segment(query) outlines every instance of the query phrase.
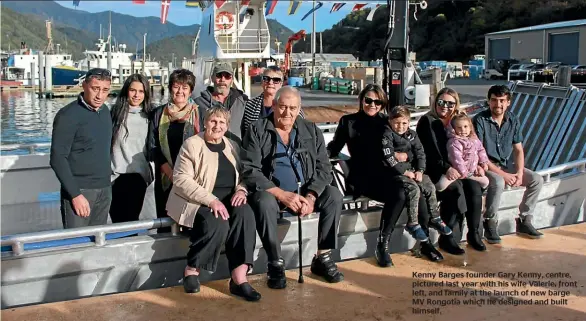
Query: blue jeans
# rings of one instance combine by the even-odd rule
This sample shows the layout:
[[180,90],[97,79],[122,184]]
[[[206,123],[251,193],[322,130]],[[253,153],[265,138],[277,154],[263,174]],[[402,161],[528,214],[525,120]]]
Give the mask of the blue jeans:
[[111,186],[99,189],[81,189],[81,193],[88,201],[90,208],[90,215],[87,217],[82,217],[76,214],[73,208],[71,200],[63,197],[64,191],[61,192],[61,210],[63,226],[65,229],[98,225],[106,225],[109,213],[110,206],[112,199],[112,190]]

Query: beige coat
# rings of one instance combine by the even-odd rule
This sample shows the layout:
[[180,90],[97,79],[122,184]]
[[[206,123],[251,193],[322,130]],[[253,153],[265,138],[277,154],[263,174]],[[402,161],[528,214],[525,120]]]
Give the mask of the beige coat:
[[[203,138],[203,132],[195,136],[188,138],[183,144],[176,161],[173,174],[173,186],[166,205],[167,214],[179,224],[183,226],[192,227],[197,210],[202,206],[208,206],[213,200],[217,199],[212,193],[216,180],[218,168],[218,155],[208,149]],[[240,170],[239,152],[238,147],[225,137],[223,137],[225,144],[224,154],[233,165],[236,172],[236,190],[242,190],[246,192],[245,186],[239,184],[240,180],[239,170]]]

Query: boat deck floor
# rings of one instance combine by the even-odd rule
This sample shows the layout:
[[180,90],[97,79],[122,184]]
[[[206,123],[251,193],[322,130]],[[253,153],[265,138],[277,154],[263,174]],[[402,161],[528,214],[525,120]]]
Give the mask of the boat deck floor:
[[[297,284],[297,270],[287,271],[288,287],[282,291],[266,288],[264,275],[251,276],[250,281],[263,295],[261,302],[249,303],[229,295],[227,280],[204,283],[199,294],[185,294],[182,287],[176,287],[112,295],[10,309],[2,311],[2,320],[124,320],[236,320],[240,321],[275,320],[449,320],[532,320],[586,320],[586,254],[586,223],[543,230],[545,237],[539,240],[532,240],[512,235],[503,237],[502,245],[488,245],[488,252],[482,253],[467,248],[467,266],[463,266],[463,257],[446,255],[444,262],[434,263],[405,253],[393,255],[395,268],[378,268],[374,258],[360,259],[339,263],[339,268],[345,273],[346,281],[336,284],[329,284],[313,277],[308,268],[304,270],[305,284]],[[532,281],[553,282],[549,284],[511,286],[515,281]],[[444,281],[443,286],[420,286],[417,281]],[[439,272],[465,274],[454,278],[439,278]],[[416,314],[414,308],[432,309],[433,314]],[[474,277],[468,273],[489,272],[496,276]],[[484,296],[472,292],[480,289],[491,292]],[[472,305],[465,305],[465,299],[481,300]],[[416,277],[414,273],[435,273],[435,278],[431,275]],[[428,303],[427,299],[444,301],[444,307],[439,302]],[[527,300],[514,307],[513,300]],[[543,305],[537,305],[537,300],[549,300]],[[498,293],[493,291],[517,291],[517,293]],[[416,303],[413,299],[424,299],[424,304]],[[534,275],[520,275],[520,273],[537,273]],[[493,280],[494,284],[480,283]],[[443,293],[430,293],[439,290]],[[447,281],[455,283],[448,286]]]

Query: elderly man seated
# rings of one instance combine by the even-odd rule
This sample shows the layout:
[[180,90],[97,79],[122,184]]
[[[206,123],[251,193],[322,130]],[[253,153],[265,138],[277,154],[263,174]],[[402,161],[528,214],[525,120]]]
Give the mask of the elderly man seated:
[[342,196],[338,189],[330,185],[332,178],[332,167],[329,161],[321,131],[316,125],[298,116],[301,108],[301,100],[299,92],[294,87],[285,86],[278,90],[274,99],[272,116],[254,121],[244,137],[242,151],[243,180],[252,193],[249,200],[251,207],[255,210],[257,230],[268,258],[268,287],[275,289],[286,288],[285,266],[277,233],[277,219],[280,211],[285,209],[289,212],[304,216],[315,211],[319,212],[318,251],[312,260],[311,269],[312,273],[325,278],[329,283],[341,282],[344,277],[337,267],[331,256],[331,250],[336,248],[338,226],[342,209]]

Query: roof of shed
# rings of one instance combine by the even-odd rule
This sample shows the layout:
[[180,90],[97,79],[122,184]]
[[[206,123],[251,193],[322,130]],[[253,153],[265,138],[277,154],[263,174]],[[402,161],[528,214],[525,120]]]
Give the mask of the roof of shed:
[[544,30],[561,28],[574,27],[586,25],[586,19],[581,19],[579,20],[565,21],[545,24],[539,25],[520,28],[500,31],[486,34],[487,36],[494,35],[514,33],[532,31],[537,31]]

